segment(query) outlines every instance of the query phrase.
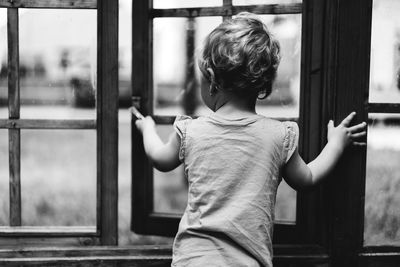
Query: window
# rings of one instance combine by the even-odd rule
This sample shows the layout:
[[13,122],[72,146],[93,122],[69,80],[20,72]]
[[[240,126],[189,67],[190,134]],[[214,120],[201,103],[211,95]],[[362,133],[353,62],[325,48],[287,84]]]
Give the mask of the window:
[[[145,114],[156,115],[156,122],[162,127],[172,124],[174,112],[160,113],[160,102],[154,102],[157,97],[161,98],[156,86],[163,86],[157,80],[154,63],[152,41],[157,45],[154,24],[161,20],[168,21],[200,20],[208,17],[229,16],[243,10],[253,11],[259,14],[279,12],[288,13],[302,13],[301,58],[299,109],[299,123],[302,128],[301,145],[301,154],[308,162],[318,155],[326,141],[326,124],[330,118],[339,123],[350,111],[358,111],[355,123],[368,119],[368,113],[399,113],[397,102],[389,104],[371,98],[368,104],[368,90],[370,65],[372,1],[349,0],[345,1],[316,1],[306,0],[301,3],[286,3],[276,6],[269,2],[225,1],[217,3],[212,7],[206,4],[202,7],[195,6],[190,2],[185,2],[188,6],[179,6],[164,2],[162,7],[155,1],[153,6],[145,1],[138,1],[134,3],[133,25],[142,25],[133,29],[133,95],[138,105]],[[312,191],[297,194],[295,224],[276,224],[275,241],[275,263],[285,266],[294,262],[299,265],[301,261],[328,264],[333,266],[398,266],[398,248],[387,242],[379,244],[364,243],[364,210],[369,207],[364,205],[364,197],[371,197],[365,194],[366,156],[366,149],[351,148],[341,160],[331,178]],[[175,233],[179,217],[172,213],[180,211],[159,206],[155,210],[154,186],[160,186],[160,181],[153,179],[153,171],[149,162],[145,158],[140,136],[134,129],[132,133],[133,169],[133,230],[140,233],[151,234],[171,235]],[[369,147],[372,143],[373,133],[379,128],[370,125]],[[285,258],[289,253],[293,256],[292,261]],[[178,193],[180,184],[176,181],[178,185],[173,192]],[[175,200],[180,203],[183,197]],[[392,8],[390,12],[395,12],[396,8]],[[367,226],[369,218],[365,222]]]
[[[243,11],[247,11],[257,13],[281,42],[283,56],[273,94],[264,102],[257,104],[257,112],[283,120],[301,120],[307,110],[302,95],[309,95],[300,86],[300,63],[303,59],[302,49],[304,42],[302,35],[302,3],[298,1],[288,1],[281,5],[271,1],[267,3],[254,1],[161,1],[134,1],[133,6],[133,69],[132,73],[133,91],[133,101],[144,114],[150,114],[155,118],[158,132],[165,138],[173,131],[172,124],[177,114],[203,115],[209,112],[201,103],[198,90],[199,76],[194,59],[197,51],[206,35],[224,19]],[[136,233],[172,236],[176,233],[180,216],[186,205],[187,191],[182,166],[169,173],[161,173],[154,169],[145,156],[140,134],[133,126],[132,135],[132,170],[133,179],[132,228]],[[302,218],[306,213],[306,209],[300,208],[303,202],[290,187],[284,184],[279,189],[277,204],[277,220],[275,228],[275,243],[297,243],[300,230],[304,222]]]
[[[137,0],[133,2],[132,39],[132,74],[128,71],[123,75],[132,75],[132,101],[143,113],[154,115],[160,132],[167,135],[176,114],[183,112],[197,116],[206,110],[197,102],[181,105],[180,97],[194,96],[198,74],[192,63],[195,51],[205,34],[222,20],[241,11],[251,11],[263,16],[274,32],[283,19],[286,31],[294,34],[284,44],[298,49],[284,69],[294,66],[293,75],[283,76],[288,84],[282,86],[293,88],[291,101],[284,95],[290,91],[277,90],[274,101],[287,107],[290,112],[276,118],[297,120],[301,128],[301,153],[306,161],[312,160],[321,150],[326,141],[326,124],[330,118],[338,122],[351,111],[357,111],[356,122],[369,121],[367,148],[350,148],[329,179],[311,191],[298,193],[291,199],[296,211],[280,215],[282,220],[276,222],[274,246],[274,266],[398,266],[400,259],[397,200],[399,150],[396,141],[398,137],[399,102],[398,97],[398,3],[394,0],[305,0],[301,1],[245,0],[198,1],[192,0]],[[170,265],[171,246],[117,247],[118,149],[117,89],[118,85],[118,1],[108,0],[9,1],[0,0],[0,163],[9,162],[9,168],[0,168],[0,243],[25,249],[0,250],[0,265],[34,263],[40,265],[88,264],[97,265],[105,263]],[[81,12],[96,13],[90,18],[95,42],[88,50],[65,53],[60,49],[59,72],[77,58],[87,58],[91,63],[85,77],[71,84],[75,88],[91,86],[97,88],[96,97],[79,98],[65,98],[52,94],[59,85],[56,80],[43,85],[43,77],[47,77],[46,58],[27,54],[25,34],[30,34],[21,16],[32,14],[46,19],[49,10],[64,10],[57,19]],[[180,168],[169,174],[157,173],[145,157],[139,133],[132,126],[132,229],[137,233],[169,236],[175,234],[181,212],[185,204],[185,186]],[[55,158],[71,158],[77,154],[84,154],[81,160],[87,165],[82,171],[66,164],[62,179],[68,179],[69,175],[84,175],[88,178],[89,198],[79,191],[83,201],[87,201],[88,220],[72,226],[64,218],[59,222],[40,220],[26,224],[30,203],[29,180],[45,172],[33,173],[29,166],[53,159],[46,154],[35,157],[36,161],[29,161],[24,155],[41,151],[41,144],[50,144]],[[86,148],[76,147],[66,150],[55,149],[60,142],[67,142],[71,137],[83,141]],[[178,65],[168,68],[159,64],[178,53],[185,56],[172,59]],[[85,250],[79,247],[39,249],[35,246],[54,245],[91,246]],[[82,113],[62,113],[72,105],[86,105]],[[167,41],[162,36],[172,28],[180,33]],[[172,187],[165,187],[161,175],[170,175]],[[173,199],[164,198],[157,192],[161,189],[177,197]],[[46,110],[31,105],[33,100],[46,105]],[[57,180],[45,177],[41,187]],[[41,210],[47,212],[52,209],[43,204]],[[39,91],[53,92],[40,97]],[[129,87],[129,83],[120,82],[120,86]],[[78,186],[68,190],[86,190]],[[51,32],[41,32],[43,39]],[[44,198],[53,192],[45,191]],[[97,244],[110,246],[99,248]],[[174,80],[168,79],[172,72]]]
[[[23,242],[38,243],[99,244],[117,245],[117,149],[118,119],[117,115],[118,93],[118,1],[66,1],[0,1],[1,26],[0,35],[7,38],[7,44],[1,43],[0,94],[2,105],[0,118],[1,146],[8,149],[1,150],[2,162],[9,162],[9,174],[2,169],[1,178],[9,176],[9,197],[6,201],[2,193],[3,205],[0,232],[0,242],[11,242],[6,238],[13,237],[16,244]],[[48,202],[55,196],[52,191],[60,180],[67,188],[58,192],[68,195],[68,203]],[[81,141],[79,146],[62,149],[60,145],[72,139]],[[73,225],[65,214],[82,215],[82,219]],[[70,105],[94,107],[77,112]],[[85,211],[73,206],[76,202],[86,202]],[[49,61],[59,60],[57,68],[47,68]],[[40,190],[32,192],[32,183],[39,185]],[[39,103],[46,106],[34,106]],[[40,53],[44,48],[47,53]]]

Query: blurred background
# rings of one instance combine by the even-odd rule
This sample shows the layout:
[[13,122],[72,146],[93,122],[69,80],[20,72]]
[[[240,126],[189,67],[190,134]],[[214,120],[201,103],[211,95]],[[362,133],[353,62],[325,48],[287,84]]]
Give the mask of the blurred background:
[[[96,119],[97,19],[96,10],[80,10],[20,9],[19,20],[21,118],[42,119]],[[22,224],[28,226],[77,226],[96,225],[96,132],[92,130],[21,130]],[[194,61],[206,35],[222,21],[222,17],[202,17],[197,19],[175,18],[155,18],[153,22],[153,65],[154,115],[175,115],[179,114],[206,115],[209,111],[201,103],[199,92],[199,72]],[[400,137],[399,117],[391,114],[370,114],[369,123],[365,217],[365,245],[400,244],[400,195],[396,193],[400,187]],[[138,235],[130,232],[131,190],[131,118],[127,109],[131,103],[131,7],[131,0],[119,0],[119,94],[119,228],[121,245],[136,244],[170,244],[173,239]],[[400,20],[398,13],[400,2],[395,0],[375,0],[373,13],[370,88],[370,102],[400,103]],[[270,117],[296,119],[299,115],[301,32],[301,14],[288,15],[264,15],[260,16],[281,44],[282,58],[272,95],[257,104],[257,112]],[[154,172],[154,211],[181,214],[185,207],[187,191],[181,166],[174,171],[167,173]],[[8,131],[0,128],[0,226],[7,226],[9,217],[8,172]],[[0,9],[0,118],[8,118],[7,97],[7,19],[6,9]],[[276,211],[276,219],[290,223],[296,223],[296,193],[283,182],[279,189]],[[168,8],[222,5],[222,0],[154,0],[154,8]],[[269,4],[275,1],[255,0],[233,0],[234,5]],[[157,129],[164,139],[173,131],[171,126],[159,125]],[[296,3],[300,0],[285,0],[284,3]]]

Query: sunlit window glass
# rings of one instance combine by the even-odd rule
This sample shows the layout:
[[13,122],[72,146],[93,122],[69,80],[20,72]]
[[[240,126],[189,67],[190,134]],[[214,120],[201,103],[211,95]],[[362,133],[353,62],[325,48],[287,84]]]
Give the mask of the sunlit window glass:
[[370,80],[369,102],[394,103],[400,103],[400,15],[400,2],[388,0],[373,0],[371,43]]
[[[21,118],[79,119],[84,118],[95,118],[96,93],[97,51],[97,12],[93,10],[68,10],[46,9],[19,9],[19,44],[20,60],[19,64],[21,109]],[[83,108],[83,112],[77,112],[77,108]]]

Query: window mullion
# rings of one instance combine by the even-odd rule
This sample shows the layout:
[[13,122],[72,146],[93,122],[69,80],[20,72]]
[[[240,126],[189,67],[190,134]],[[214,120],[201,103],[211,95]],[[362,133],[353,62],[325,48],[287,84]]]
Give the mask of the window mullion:
[[[19,119],[20,115],[20,97],[19,74],[19,49],[18,8],[8,8],[7,12],[8,48],[8,95],[9,119]],[[10,226],[21,226],[21,194],[20,171],[20,129],[9,129],[9,157],[10,183],[9,187],[10,193]]]
[[[223,0],[223,6],[226,7],[231,8],[232,6],[232,0]],[[229,19],[232,17],[229,15],[225,16],[223,16],[223,19],[224,21]]]
[[150,16],[154,18],[157,17],[193,17],[216,16],[221,16],[226,17],[240,13],[245,11],[257,14],[276,14],[274,15],[283,14],[302,14],[302,3],[286,4],[274,4],[260,5],[238,6],[232,6],[227,3],[223,6],[192,8],[178,8],[156,9],[151,9]]
[[30,0],[21,0],[17,1],[7,0],[0,0],[0,7],[13,8],[53,8],[62,9],[60,8],[69,9],[97,9],[97,0],[38,0],[34,1]]
[[369,113],[400,113],[400,104],[396,103],[369,103],[367,109]]
[[101,0],[98,6],[98,43],[97,58],[98,62],[97,69],[97,144],[98,193],[97,191],[98,200],[97,227],[100,232],[102,245],[118,245],[118,1],[112,0]]

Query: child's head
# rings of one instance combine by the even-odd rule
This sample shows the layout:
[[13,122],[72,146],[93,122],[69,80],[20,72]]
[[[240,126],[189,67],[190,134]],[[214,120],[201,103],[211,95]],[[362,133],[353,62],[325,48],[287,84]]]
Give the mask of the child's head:
[[203,50],[199,62],[199,67],[205,79],[218,89],[231,92],[239,97],[254,99],[262,95],[266,97],[271,93],[272,87],[272,83],[276,76],[277,69],[280,61],[280,47],[278,42],[271,34],[263,22],[256,15],[246,12],[239,14],[232,19],[223,22],[208,35],[205,41]]

